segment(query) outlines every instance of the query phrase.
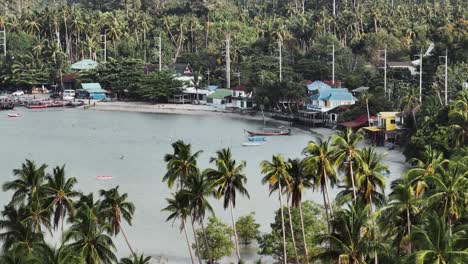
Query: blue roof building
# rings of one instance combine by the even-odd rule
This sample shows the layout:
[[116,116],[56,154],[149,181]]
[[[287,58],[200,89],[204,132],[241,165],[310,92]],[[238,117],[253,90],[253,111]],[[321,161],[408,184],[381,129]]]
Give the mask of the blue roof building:
[[320,88],[316,89],[310,97],[310,103],[306,105],[308,109],[327,110],[343,105],[353,105],[358,100],[345,88],[327,88],[323,87],[325,88]]
[[82,83],[81,85],[84,91],[85,90],[88,94],[89,92],[90,99],[94,99],[101,100],[106,98],[106,93],[108,93],[106,90],[102,89],[100,84],[98,83]]
[[315,81],[310,84],[306,85],[308,94],[312,94],[313,92],[314,91],[322,89],[331,89],[332,87],[324,82],[320,81]]

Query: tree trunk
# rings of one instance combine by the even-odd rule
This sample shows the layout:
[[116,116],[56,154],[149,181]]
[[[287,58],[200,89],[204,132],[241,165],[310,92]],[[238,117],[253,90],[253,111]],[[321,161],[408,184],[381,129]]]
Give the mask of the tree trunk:
[[282,202],[282,187],[280,181],[278,181],[279,187],[279,197],[280,205],[281,217],[282,225],[283,243],[283,252],[284,256],[283,260],[284,264],[287,264],[287,257],[286,244],[286,240],[284,220],[284,214]]
[[127,236],[126,236],[122,226],[121,226],[119,222],[120,231],[122,232],[122,236],[123,235],[128,247],[129,247],[129,248],[131,252],[132,256],[136,256],[127,238]]
[[186,239],[187,244],[191,259],[191,263],[194,264],[195,264],[192,253],[189,240],[185,225],[185,219],[183,219],[182,222],[182,227],[184,231]]
[[409,208],[406,208],[407,220],[407,228],[409,240],[407,241],[409,241],[408,246],[408,251],[410,255],[412,250],[411,241],[411,224]]
[[291,235],[294,249],[296,261],[295,260],[296,264],[299,264],[299,258],[298,256],[296,243],[295,238],[293,226],[292,220],[292,216],[290,208],[289,203],[287,205],[289,217],[289,223],[291,231]]
[[196,248],[197,252],[196,250],[196,256],[198,257],[199,263],[199,264],[203,264],[201,257],[201,254],[199,245],[197,236],[194,225],[193,219],[191,219],[191,224],[194,237]]
[[238,259],[239,262],[241,259],[239,247],[237,232],[235,222],[234,214],[233,209],[233,205],[231,200],[230,202],[230,207],[232,222],[234,234],[234,236],[236,247],[236,252]]
[[204,242],[207,249],[208,257],[210,261],[210,263],[214,263],[214,260],[212,258],[211,249],[209,245],[206,233],[206,230],[205,229],[203,219],[200,224],[201,224],[202,230],[204,237]]
[[356,191],[354,177],[353,169],[352,165],[353,161],[350,159],[349,158],[350,170],[350,175],[352,183],[353,193],[353,197],[355,201],[356,199]]
[[302,203],[300,202],[299,204],[299,208],[301,224],[302,233],[303,237],[304,249],[306,259],[306,263],[309,264],[308,253],[306,238],[305,233],[303,217],[302,208]]
[[325,185],[325,190],[327,199],[330,212],[330,216],[333,217],[333,211],[329,195],[328,186],[328,179],[326,171],[324,171]]
[[325,193],[325,189],[322,185],[322,192],[323,196],[324,204],[326,215],[327,224],[328,228],[328,233],[331,234],[331,230],[330,221],[329,217],[328,206]]

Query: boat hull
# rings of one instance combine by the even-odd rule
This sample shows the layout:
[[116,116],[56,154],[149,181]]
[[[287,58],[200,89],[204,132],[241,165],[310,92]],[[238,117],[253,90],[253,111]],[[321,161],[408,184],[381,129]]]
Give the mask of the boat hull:
[[258,132],[245,130],[247,133],[253,136],[282,136],[291,135],[291,131],[287,131],[271,132]]
[[252,137],[248,137],[248,140],[252,142],[255,142],[266,141],[266,137],[264,136],[250,136]]

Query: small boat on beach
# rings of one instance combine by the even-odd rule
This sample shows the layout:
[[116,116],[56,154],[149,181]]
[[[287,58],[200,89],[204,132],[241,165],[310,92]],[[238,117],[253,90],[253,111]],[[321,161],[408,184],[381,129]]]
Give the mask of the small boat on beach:
[[267,140],[265,136],[251,136],[247,138],[249,139],[247,140],[255,142],[261,141],[265,141]]
[[291,135],[291,129],[288,129],[288,131],[281,131],[263,132],[257,132],[253,131],[245,130],[248,134],[255,136],[278,136]]
[[260,146],[261,144],[257,142],[246,142],[242,143],[242,146]]
[[20,114],[18,113],[14,113],[10,114],[7,114],[8,117],[20,117]]

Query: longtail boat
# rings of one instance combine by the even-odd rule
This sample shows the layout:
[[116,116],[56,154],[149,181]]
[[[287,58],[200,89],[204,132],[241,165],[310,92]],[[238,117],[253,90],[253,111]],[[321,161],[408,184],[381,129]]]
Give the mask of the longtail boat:
[[264,132],[257,132],[253,131],[245,130],[248,134],[255,136],[278,136],[291,135],[291,131],[289,128],[288,131],[282,131]]
[[260,141],[265,141],[267,140],[265,136],[251,136],[247,138],[249,139],[247,140],[255,142]]

